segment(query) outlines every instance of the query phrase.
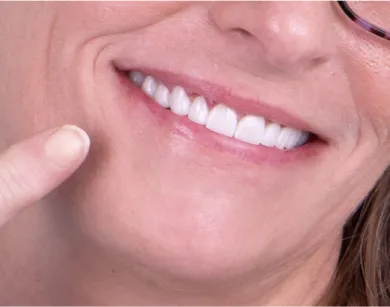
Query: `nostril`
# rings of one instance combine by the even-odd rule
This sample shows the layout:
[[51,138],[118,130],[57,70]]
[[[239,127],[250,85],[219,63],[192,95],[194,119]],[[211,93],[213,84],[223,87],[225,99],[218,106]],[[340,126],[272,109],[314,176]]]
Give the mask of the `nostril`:
[[253,36],[252,33],[242,28],[240,28],[236,27],[238,28],[233,28],[232,31],[233,32],[245,37],[251,37]]
[[320,56],[313,59],[314,66],[316,66],[321,65],[326,63],[328,59],[326,57],[322,57]]
[[312,69],[316,67],[320,66],[326,63],[328,59],[325,57],[317,56],[319,57],[313,57],[312,59],[308,58],[307,65],[305,67],[308,69]]

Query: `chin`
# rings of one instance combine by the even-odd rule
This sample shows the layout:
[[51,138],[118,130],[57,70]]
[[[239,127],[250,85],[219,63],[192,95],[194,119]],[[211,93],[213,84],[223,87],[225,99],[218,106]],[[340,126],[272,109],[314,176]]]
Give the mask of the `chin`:
[[[248,169],[248,161],[235,164],[236,170],[232,172],[232,163],[221,152],[208,148],[200,147],[189,140],[165,134],[165,138],[160,148],[151,145],[147,134],[163,137],[152,124],[141,128],[142,133],[134,133],[128,140],[122,139],[120,134],[111,134],[112,140],[121,140],[106,151],[104,163],[92,157],[65,186],[64,191],[73,204],[71,219],[85,236],[83,242],[89,242],[99,253],[104,252],[115,258],[120,257],[124,262],[153,274],[190,282],[225,282],[252,274],[271,265],[275,267],[294,252],[303,243],[294,239],[303,236],[288,236],[293,232],[291,220],[295,205],[271,187],[254,179],[258,174]],[[259,202],[263,189],[269,190]],[[287,203],[290,208],[283,210]],[[98,152],[105,151],[92,148]],[[299,231],[305,232],[305,227]]]
[[[107,163],[107,170],[111,175],[105,175],[105,169],[101,169],[100,178],[84,186],[70,182],[66,191],[72,188],[73,203],[71,219],[85,236],[83,242],[87,241],[99,251],[107,251],[111,257],[121,257],[124,261],[159,274],[169,275],[174,278],[204,281],[226,279],[251,271],[254,265],[259,265],[259,261],[267,249],[266,245],[271,238],[272,228],[263,233],[264,221],[260,214],[260,210],[247,198],[247,203],[242,203],[243,195],[238,192],[236,196],[229,192],[237,183],[223,184],[216,182],[214,177],[199,177],[202,171],[196,171],[196,163],[189,173],[179,167],[154,173],[147,167],[144,171],[140,164],[130,160],[126,167],[117,159],[113,159],[112,163]],[[123,172],[136,166],[141,168],[139,172]],[[114,168],[116,176],[112,176]]]

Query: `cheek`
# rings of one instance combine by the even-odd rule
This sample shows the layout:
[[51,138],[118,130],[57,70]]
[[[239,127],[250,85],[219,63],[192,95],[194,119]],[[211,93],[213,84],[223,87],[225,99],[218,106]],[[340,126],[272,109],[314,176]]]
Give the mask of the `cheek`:
[[50,70],[47,56],[50,39],[51,23],[54,13],[50,5],[46,5],[42,3],[12,3],[8,5],[1,3],[0,8],[0,35],[1,39],[0,52],[0,140],[0,147],[4,148],[51,125],[46,122],[52,117],[50,107],[55,103],[53,99],[47,95],[47,75]]
[[388,46],[382,46],[389,43],[379,38],[371,37],[368,32],[363,38],[357,39],[352,48],[348,50],[347,59],[345,60],[346,66],[346,70],[349,76],[350,84],[355,104],[360,116],[362,126],[361,131],[373,129],[374,136],[378,141],[380,145],[389,146],[390,114],[390,88],[389,84],[390,76],[390,58],[388,55]]
[[[24,3],[8,5],[1,2],[0,11],[0,35],[2,42],[0,49],[0,95],[1,99],[0,108],[0,130],[7,133],[0,132],[0,150],[36,132],[70,120],[76,124],[80,122],[77,118],[83,118],[78,95],[70,90],[73,86],[66,80],[78,80],[71,71],[57,65],[61,62],[68,65],[72,60],[71,56],[78,47],[90,39],[109,33],[125,31],[140,28],[164,18],[187,4],[182,3],[155,3],[127,2],[119,3],[99,2],[94,4],[90,3],[51,3]],[[25,24],[29,25],[27,30]]]
[[58,16],[58,21],[61,28],[69,32],[69,25],[84,37],[88,36],[93,37],[100,35],[126,32],[144,28],[152,24],[159,24],[159,22],[174,14],[188,4],[185,2],[103,2],[90,3],[72,2],[54,4],[57,6],[57,11],[62,11]]

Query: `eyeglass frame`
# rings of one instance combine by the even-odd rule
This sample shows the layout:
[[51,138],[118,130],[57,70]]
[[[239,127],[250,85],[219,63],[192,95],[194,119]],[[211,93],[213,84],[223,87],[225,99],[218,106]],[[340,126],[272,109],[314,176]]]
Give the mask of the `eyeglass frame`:
[[364,29],[373,34],[390,41],[390,32],[386,31],[379,27],[375,25],[370,23],[363,18],[356,14],[347,3],[345,0],[343,1],[337,1],[339,5],[343,11],[352,21],[360,26]]

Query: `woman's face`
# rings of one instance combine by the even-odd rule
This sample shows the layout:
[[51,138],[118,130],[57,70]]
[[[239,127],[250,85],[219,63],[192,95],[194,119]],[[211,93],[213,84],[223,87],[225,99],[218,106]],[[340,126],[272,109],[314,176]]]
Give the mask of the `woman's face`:
[[[77,240],[86,241],[171,276],[195,279],[224,279],[274,267],[322,251],[331,251],[338,244],[343,224],[385,169],[390,159],[390,86],[390,46],[388,42],[362,30],[343,15],[336,3],[318,2],[281,3],[275,2],[198,2],[143,2],[43,3],[2,3],[0,7],[0,98],[0,128],[3,147],[43,129],[67,123],[77,124],[88,132],[92,141],[91,153],[83,167],[49,199],[57,203],[58,222],[83,233]],[[180,85],[192,99],[199,95],[205,97],[210,108],[220,103],[230,107],[240,118],[246,114],[265,117],[266,128],[260,118],[235,126],[234,113],[221,109],[209,112],[206,127],[176,113],[185,112],[185,105],[164,109],[125,76],[130,70],[154,77],[172,90]],[[268,146],[254,145],[210,130],[219,130],[242,139],[250,126],[264,132],[261,141]],[[287,143],[281,143],[280,128],[296,133],[295,141],[285,132]],[[305,135],[301,130],[314,134],[305,145],[299,146]],[[281,146],[298,146],[287,150],[270,147],[277,142]],[[144,84],[144,90],[153,90],[153,83]],[[164,90],[160,88],[159,100],[164,101]],[[178,88],[175,95],[186,102]]]

